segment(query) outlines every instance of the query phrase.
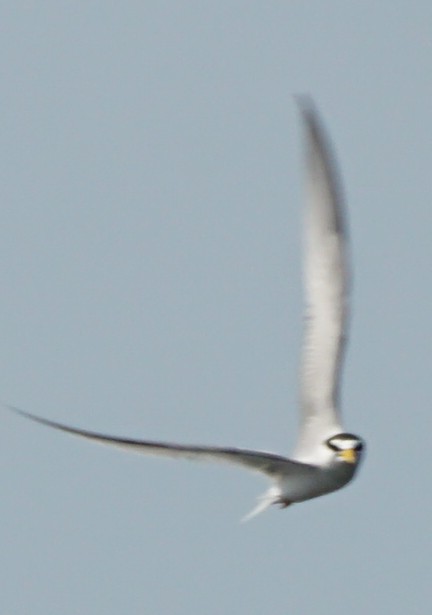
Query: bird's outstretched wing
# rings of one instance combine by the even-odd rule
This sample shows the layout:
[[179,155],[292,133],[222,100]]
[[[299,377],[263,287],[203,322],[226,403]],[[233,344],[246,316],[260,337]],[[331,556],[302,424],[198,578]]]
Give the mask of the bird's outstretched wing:
[[21,416],[43,425],[83,438],[102,444],[113,446],[128,451],[143,454],[185,459],[227,463],[242,466],[249,470],[259,472],[271,477],[278,475],[286,475],[296,468],[304,465],[275,454],[238,448],[185,445],[136,439],[114,437],[90,431],[74,428],[58,422],[39,417],[12,406],[6,406],[11,410]]
[[313,104],[309,99],[301,97],[299,103],[306,134],[306,198],[304,244],[304,282],[306,313],[300,380],[302,412],[300,441],[297,453],[307,453],[328,437],[341,429],[338,404],[340,375],[347,328],[349,278],[347,252],[347,235],[342,192],[330,144]]

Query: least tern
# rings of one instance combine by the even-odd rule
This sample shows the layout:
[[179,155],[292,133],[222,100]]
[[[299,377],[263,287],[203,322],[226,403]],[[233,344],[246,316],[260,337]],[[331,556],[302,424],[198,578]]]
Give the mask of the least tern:
[[306,146],[306,200],[304,232],[304,285],[306,310],[300,379],[300,431],[297,446],[291,458],[261,451],[214,446],[198,446],[109,436],[68,426],[58,422],[42,418],[10,406],[17,413],[41,424],[87,439],[138,453],[236,464],[265,475],[271,480],[271,487],[259,500],[259,504],[245,519],[250,518],[274,504],[284,507],[335,491],[349,483],[356,473],[364,447],[362,439],[342,429],[339,402],[339,390],[347,327],[349,279],[346,223],[342,192],[330,144],[313,103],[306,97],[298,100],[304,127]]

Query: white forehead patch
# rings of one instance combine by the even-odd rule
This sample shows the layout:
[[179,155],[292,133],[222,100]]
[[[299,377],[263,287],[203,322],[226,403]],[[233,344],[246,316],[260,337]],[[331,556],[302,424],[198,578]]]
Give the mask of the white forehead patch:
[[350,450],[356,448],[359,444],[359,440],[356,438],[346,438],[348,437],[341,438],[335,437],[330,440],[330,442],[340,450]]
[[342,451],[343,450],[350,450],[354,448],[354,447],[358,445],[358,441],[356,440],[340,440],[342,441],[337,441],[336,443]]

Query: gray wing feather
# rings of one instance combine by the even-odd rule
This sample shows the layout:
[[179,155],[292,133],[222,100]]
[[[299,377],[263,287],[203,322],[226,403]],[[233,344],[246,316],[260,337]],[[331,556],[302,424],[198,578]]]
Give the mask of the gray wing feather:
[[312,103],[307,99],[301,99],[300,105],[306,133],[306,189],[304,286],[306,301],[306,314],[301,369],[301,401],[302,407],[300,449],[312,448],[327,437],[340,430],[339,399],[339,384],[347,328],[349,279],[347,248],[347,234],[342,191],[331,147]]
[[277,474],[287,474],[299,464],[282,456],[264,452],[236,448],[207,446],[183,445],[178,444],[110,436],[91,431],[74,428],[61,423],[36,416],[12,406],[6,406],[11,410],[18,414],[35,422],[67,433],[76,436],[102,444],[137,453],[174,458],[178,458],[235,464],[242,466],[252,471],[260,472],[271,477]]

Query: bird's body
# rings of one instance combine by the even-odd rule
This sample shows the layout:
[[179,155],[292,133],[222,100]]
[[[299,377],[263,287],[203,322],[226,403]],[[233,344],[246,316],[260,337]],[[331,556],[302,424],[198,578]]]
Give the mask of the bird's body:
[[306,300],[306,315],[300,379],[301,404],[299,441],[291,458],[264,452],[234,448],[186,445],[114,437],[78,429],[13,408],[17,413],[45,425],[77,436],[131,451],[160,456],[222,462],[238,465],[265,474],[273,483],[248,518],[275,503],[284,507],[332,492],[346,485],[354,476],[360,461],[363,442],[357,436],[343,432],[339,407],[339,393],[340,375],[345,344],[348,313],[348,289],[349,285],[346,224],[342,196],[330,147],[312,103],[308,100],[300,99],[300,107],[305,126],[307,150],[306,161],[306,198],[304,266],[304,284]]
[[304,501],[330,493],[346,485],[352,478],[355,472],[355,466],[347,464],[332,464],[327,467],[321,467],[313,465],[299,463],[295,473],[282,474],[275,479],[275,483],[272,487],[272,494],[278,501],[274,502],[288,505]]

